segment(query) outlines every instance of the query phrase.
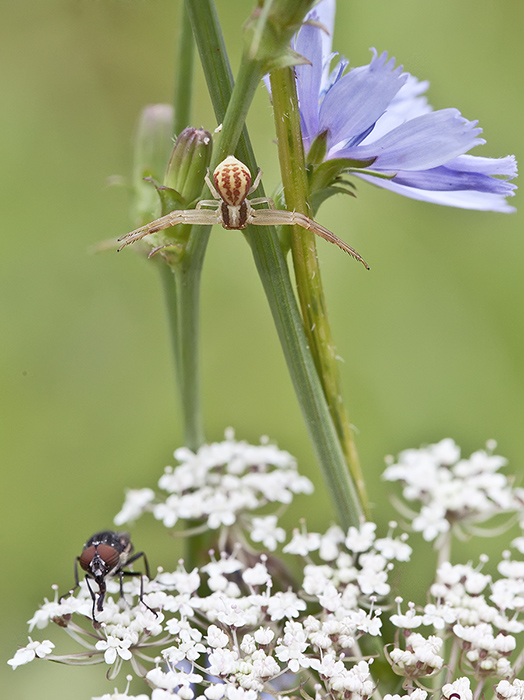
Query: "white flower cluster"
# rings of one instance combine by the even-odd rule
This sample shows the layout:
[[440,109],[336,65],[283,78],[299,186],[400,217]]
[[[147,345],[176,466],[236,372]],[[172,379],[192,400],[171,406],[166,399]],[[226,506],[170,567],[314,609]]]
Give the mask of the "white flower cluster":
[[[501,577],[495,580],[470,565],[453,565],[447,561],[438,568],[436,578],[430,589],[430,602],[418,611],[411,603],[407,613],[391,615],[390,622],[404,631],[405,649],[395,648],[389,654],[397,673],[411,679],[416,678],[442,668],[444,661],[442,653],[444,639],[452,639],[455,650],[461,652],[461,667],[480,680],[490,677],[501,679],[511,677],[513,670],[509,657],[516,647],[515,635],[524,632],[524,623],[519,617],[524,611],[524,563],[511,561],[509,553],[505,551],[503,560],[498,566]],[[422,626],[431,626],[440,634],[427,639],[412,631]],[[402,599],[397,599],[399,606]]]
[[195,683],[203,690],[202,700],[256,700],[261,692],[276,694],[283,688],[316,681],[310,688],[313,695],[368,700],[377,684],[371,675],[371,659],[363,657],[360,645],[381,635],[380,599],[391,591],[388,576],[395,559],[407,560],[410,550],[403,537],[375,538],[375,524],[365,522],[360,529],[352,528],[346,533],[334,526],[325,534],[296,532],[287,547],[293,552],[304,537],[309,543],[302,582],[293,586],[291,574],[283,574],[283,565],[262,553],[248,565],[241,551],[214,557],[199,570],[185,571],[182,561],[175,572],[159,572],[154,580],[145,580],[143,601],[153,612],[140,602],[140,580],[133,579],[124,583],[125,601],[118,601],[119,582],[110,579],[103,611],[97,613],[98,626],[86,628],[82,621],[91,618],[92,600],[84,581],[75,596],[45,602],[30,622],[30,631],[56,622],[88,650],[67,655],[54,655],[52,642],[33,642],[16,653],[10,664],[15,668],[38,656],[65,663],[104,663],[111,667],[107,676],[113,679],[126,661],[135,673],[146,678],[153,691],[154,700],[172,699],[193,700]]
[[[40,657],[68,664],[106,663],[110,680],[125,666],[148,683],[151,700],[258,700],[263,695],[279,699],[299,692],[309,700],[368,700],[379,691],[386,700],[426,700],[428,681],[433,683],[434,696],[450,700],[472,700],[494,686],[493,700],[524,700],[524,682],[516,679],[524,666],[524,651],[519,653],[517,640],[524,630],[524,564],[517,556],[524,548],[524,537],[514,540],[516,555],[504,552],[495,578],[482,572],[487,556],[478,567],[441,561],[424,606],[410,602],[402,613],[402,597],[396,597],[396,611],[391,609],[391,572],[396,561],[408,566],[413,551],[394,521],[386,537],[377,537],[375,523],[365,522],[346,531],[333,525],[324,533],[308,532],[304,523],[291,534],[282,550],[289,564],[272,554],[256,552],[240,537],[219,554],[212,552],[206,564],[188,571],[181,560],[175,572],[160,571],[152,581],[138,576],[124,582],[122,599],[118,578],[108,579],[103,611],[97,611],[97,625],[92,625],[93,600],[85,581],[69,597],[46,601],[29,622],[31,633],[54,622],[83,647],[68,654],[55,654],[53,642],[32,640],[9,661],[13,669]],[[291,478],[302,481],[290,456],[269,446],[250,447],[228,440],[195,453],[177,451],[182,464],[167,476],[179,484],[178,498],[201,491],[211,503],[214,490],[226,495],[233,475],[239,488],[249,475],[255,475],[257,502],[278,500],[269,485],[274,480],[291,495],[298,491]],[[453,470],[453,479],[483,471],[470,465],[491,464],[494,475],[502,461],[482,452],[461,463],[453,442],[445,441],[436,446],[406,453],[392,469],[402,470],[420,454],[437,469]],[[262,542],[266,549],[275,549],[285,538],[275,515],[251,518],[252,540]],[[103,696],[103,700],[121,700],[130,696],[127,691]],[[500,503],[508,485],[505,480],[492,503]],[[421,479],[415,490],[424,495],[431,484]],[[404,695],[387,694],[403,681]],[[514,508],[515,498],[506,500]],[[282,469],[284,477],[273,476]]]
[[[167,467],[158,484],[162,494],[157,495],[149,488],[128,491],[122,509],[114,519],[117,526],[135,520],[145,512],[150,512],[167,527],[172,528],[181,520],[207,523],[207,527],[213,530],[234,525],[241,516],[257,510],[269,503],[289,504],[295,494],[303,493],[310,494],[314,490],[311,481],[298,473],[295,460],[290,454],[268,443],[254,446],[244,442],[235,441],[233,431],[227,430],[225,441],[203,445],[196,453],[186,448],[177,449],[174,454],[179,463],[175,468]],[[268,517],[256,519],[254,541],[262,541],[266,549],[275,550],[278,541],[283,541],[283,532],[276,529],[275,521]]]
[[396,462],[391,460],[383,475],[384,480],[402,483],[404,499],[411,503],[420,503],[420,510],[414,511],[402,507],[402,514],[410,519],[414,530],[420,532],[427,541],[437,540],[438,545],[452,527],[466,531],[468,526],[485,521],[497,514],[523,510],[524,503],[524,490],[513,486],[499,470],[506,462],[505,458],[491,454],[496,445],[491,441],[488,445],[488,449],[475,452],[467,459],[460,459],[460,449],[452,439],[445,439],[438,443],[417,449],[411,449],[401,452]]

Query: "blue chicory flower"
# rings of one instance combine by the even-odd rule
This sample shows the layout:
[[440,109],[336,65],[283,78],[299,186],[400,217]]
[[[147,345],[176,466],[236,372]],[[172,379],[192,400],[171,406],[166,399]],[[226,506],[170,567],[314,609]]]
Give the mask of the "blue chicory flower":
[[[322,139],[325,149],[324,160],[348,159],[354,162],[346,171],[376,185],[415,199],[462,208],[506,212],[515,211],[504,199],[514,194],[515,185],[508,181],[516,175],[517,170],[515,156],[496,159],[466,155],[470,149],[485,142],[476,121],[468,121],[455,109],[432,110],[423,94],[429,85],[407,73],[384,53],[379,56],[374,50],[370,64],[346,71],[348,61],[343,57],[331,71],[330,64],[334,55],[331,51],[331,39],[334,21],[335,0],[322,0],[308,16],[326,27],[330,35],[314,24],[304,24],[295,39],[295,50],[309,60],[310,64],[295,66],[297,87],[306,157],[316,139]],[[355,161],[367,161],[364,168],[355,168]]]

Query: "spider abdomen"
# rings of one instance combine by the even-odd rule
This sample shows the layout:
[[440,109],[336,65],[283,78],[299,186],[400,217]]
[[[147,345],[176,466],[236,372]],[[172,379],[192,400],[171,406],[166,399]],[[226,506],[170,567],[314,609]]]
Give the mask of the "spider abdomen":
[[233,156],[229,156],[218,165],[213,174],[213,180],[216,188],[222,200],[227,204],[234,207],[238,207],[247,198],[251,184],[251,175],[248,168],[240,161]]

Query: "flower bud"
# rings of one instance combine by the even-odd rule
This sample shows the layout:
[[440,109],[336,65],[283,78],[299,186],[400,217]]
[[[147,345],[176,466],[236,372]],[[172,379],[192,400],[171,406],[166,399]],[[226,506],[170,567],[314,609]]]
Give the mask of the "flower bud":
[[154,188],[149,182],[144,182],[144,178],[149,177],[161,180],[172,145],[173,125],[173,109],[170,105],[162,104],[147,105],[141,112],[134,143],[134,160],[132,181],[134,196],[133,206],[134,210],[134,218],[141,224],[156,218],[158,211],[158,197]]
[[204,178],[211,159],[212,143],[211,134],[203,128],[199,129],[188,127],[179,134],[173,148],[164,179],[164,185],[177,192],[184,207],[187,207],[190,203],[199,198],[203,187]]

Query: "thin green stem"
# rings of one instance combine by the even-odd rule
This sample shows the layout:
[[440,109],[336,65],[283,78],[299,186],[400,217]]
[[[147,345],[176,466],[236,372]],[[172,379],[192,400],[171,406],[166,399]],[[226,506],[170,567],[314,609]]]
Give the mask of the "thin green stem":
[[[323,389],[345,458],[356,486],[364,510],[368,511],[368,500],[350,421],[342,398],[341,383],[334,343],[323,288],[314,234],[294,225],[291,238],[294,269],[300,304],[306,333]],[[294,72],[289,68],[283,68],[271,72],[271,85],[280,164],[287,208],[309,215],[311,210],[308,200],[308,187]]]
[[179,32],[179,39],[176,63],[176,76],[174,90],[174,133],[177,137],[183,129],[190,125],[193,87],[194,49],[195,46],[189,16],[185,5],[181,11],[181,16]]
[[254,95],[262,77],[261,64],[243,57],[236,83],[234,81],[214,1],[210,0],[186,0],[186,6],[195,38],[217,122],[221,125],[221,132],[213,154],[211,170],[223,159],[237,151],[240,159],[247,163],[248,158],[254,159],[253,151],[248,141],[245,119]]
[[200,283],[205,253],[210,233],[210,226],[194,226],[186,249],[186,253],[176,273],[180,315],[180,329],[185,342],[182,348],[182,357],[188,376],[183,379],[187,405],[194,420],[186,427],[189,442],[185,443],[194,450],[205,442],[201,404],[199,336]]
[[451,561],[452,534],[452,529],[450,529],[445,535],[439,544],[438,554],[437,569],[441,567],[445,562]]
[[[341,525],[346,528],[359,523],[362,515],[360,504],[347,470],[344,458],[309,348],[293,292],[288,270],[275,232],[267,227],[255,226],[247,231],[257,268],[265,290],[293,383],[323,476]],[[217,118],[223,125],[218,153],[213,160],[218,161],[222,154],[233,154],[245,128],[243,121],[253,95],[261,79],[261,64],[245,56],[234,91],[231,75],[214,5],[210,0],[188,0],[187,6]],[[256,172],[256,165],[245,130],[237,152],[252,172]]]
[[[176,383],[179,391],[178,395],[181,396],[180,379],[183,373],[181,358],[181,351],[179,345],[180,338],[179,325],[179,313],[177,299],[177,289],[174,268],[168,264],[161,256],[156,256],[154,259],[157,264],[161,280],[166,308],[169,334],[172,348],[175,371]],[[183,408],[183,402],[180,398],[180,402]],[[183,414],[185,418],[185,411],[183,410]]]
[[199,366],[199,303],[201,266],[193,264],[187,268],[180,265],[167,265],[162,259],[160,269],[166,302],[170,332],[172,340],[178,388],[184,421],[184,444],[195,452],[205,441],[202,415]]
[[233,154],[243,131],[247,114],[257,88],[260,86],[263,75],[261,64],[255,61],[249,60],[244,56],[241,62],[240,68],[222,124],[222,130],[216,151],[213,155],[213,162],[215,166],[229,155]]
[[[190,256],[189,252],[183,263],[175,257],[171,263],[168,257],[164,258],[158,256],[159,266],[164,293],[180,403],[183,418],[184,444],[192,450],[197,450],[205,440],[201,402],[199,352],[199,317],[200,283],[203,255]],[[181,15],[177,64],[174,92],[174,132],[178,135],[189,124],[192,100],[192,86],[194,45],[189,16],[184,6]],[[204,232],[202,239],[207,240]]]
[[[451,682],[455,674],[458,657],[461,647],[457,642],[455,637],[452,642],[447,636],[445,629],[436,630],[436,635],[442,639],[443,651],[447,649],[445,656],[448,660],[446,667],[442,668],[437,674],[432,677],[431,684],[436,691],[446,683]],[[439,543],[436,570],[438,571],[441,566],[445,563],[451,561],[452,529],[450,529]]]
[[[442,672],[435,677],[435,681],[433,683],[433,688],[437,689],[441,688],[446,683],[451,683],[455,677],[457,672],[457,665],[460,658],[461,646],[457,637],[453,637],[450,653],[445,655],[445,658],[448,659],[446,666],[445,673]],[[444,674],[445,676],[445,680],[443,680]]]
[[483,678],[478,681],[477,685],[473,694],[473,700],[478,700],[482,696],[482,692],[485,685],[486,680]]

